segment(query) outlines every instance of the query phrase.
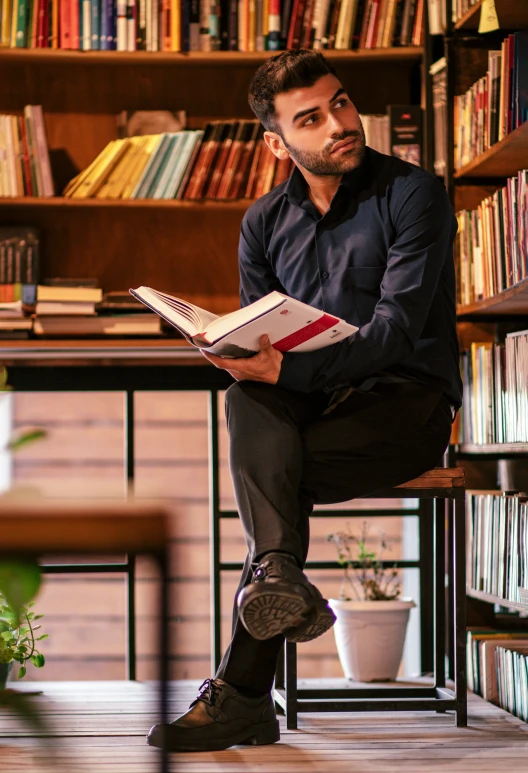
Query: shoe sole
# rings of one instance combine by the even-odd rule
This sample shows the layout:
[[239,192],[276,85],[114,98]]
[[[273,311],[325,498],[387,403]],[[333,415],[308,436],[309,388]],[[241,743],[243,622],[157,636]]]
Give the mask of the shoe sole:
[[241,591],[238,600],[238,605],[241,621],[252,637],[258,640],[266,640],[283,633],[287,630],[308,622],[308,618],[312,605],[305,600],[302,595],[274,586],[273,591],[254,585],[249,585]]
[[[278,742],[280,739],[280,731],[278,719],[277,720],[257,724],[226,739],[215,739],[209,742],[204,741],[186,742],[179,743],[174,740],[171,744],[170,735],[167,744],[167,751],[172,752],[194,752],[217,751],[224,750],[236,745],[251,745],[255,746],[266,745]],[[147,744],[159,748],[161,747],[158,743],[152,743],[153,739],[147,737]]]
[[288,642],[295,643],[301,643],[310,641],[320,636],[330,629],[336,621],[336,617],[332,609],[329,607],[326,599],[322,598],[315,602],[315,607],[307,622],[294,628],[285,630],[284,634]]

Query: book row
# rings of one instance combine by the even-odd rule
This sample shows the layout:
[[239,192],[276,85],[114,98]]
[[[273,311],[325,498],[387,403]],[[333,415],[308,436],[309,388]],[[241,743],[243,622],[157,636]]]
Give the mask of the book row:
[[456,252],[458,276],[457,292],[459,304],[463,306],[491,297],[513,286],[528,276],[528,170],[522,170],[514,177],[507,179],[507,185],[482,201],[475,210],[465,210],[457,213],[458,231],[456,242]]
[[256,121],[217,121],[208,123],[204,131],[196,130],[133,137],[112,141],[86,170],[71,181],[64,192],[65,196],[75,198],[111,198],[198,199],[209,198],[220,199],[257,198],[287,178],[291,170],[291,160],[279,161],[270,151],[262,138],[262,130]]
[[84,50],[151,51],[211,51],[220,50],[259,51],[301,47],[318,49],[383,48],[398,46],[422,45],[424,9],[425,0],[0,0],[1,34],[0,46]]
[[467,583],[469,588],[496,596],[516,603],[520,601],[519,588],[528,588],[528,500],[523,496],[501,493],[478,493],[468,492],[467,505]]
[[[513,663],[508,663],[506,658],[518,656],[525,659],[524,665],[526,669],[526,658],[528,654],[528,631],[512,630],[498,630],[483,628],[467,630],[467,664],[468,688],[476,694],[522,718],[522,714],[517,713],[517,707],[526,706],[526,699],[528,695],[528,685],[523,681],[520,670],[514,678],[516,669],[512,668]],[[519,687],[524,689],[524,703],[521,703],[522,690],[515,692]],[[515,663],[518,670],[521,663]],[[505,656],[508,651],[511,655]]]
[[42,109],[41,105],[29,105],[24,108],[23,116],[9,115],[0,115],[0,196],[5,197],[30,196],[54,196],[53,183],[49,155]]
[[528,119],[528,31],[521,31],[507,36],[502,43],[501,49],[488,51],[488,71],[464,94],[454,98],[455,152],[454,163],[456,168],[461,168],[513,131]]
[[461,426],[462,434],[461,442],[471,444],[482,444],[528,442],[528,331],[507,334],[505,343],[483,342],[473,342],[469,351],[461,354],[461,365],[464,395]]
[[528,720],[528,651],[524,648],[520,651],[518,647],[501,647],[496,648],[496,660],[498,691],[498,703],[500,707],[518,717],[526,723]]

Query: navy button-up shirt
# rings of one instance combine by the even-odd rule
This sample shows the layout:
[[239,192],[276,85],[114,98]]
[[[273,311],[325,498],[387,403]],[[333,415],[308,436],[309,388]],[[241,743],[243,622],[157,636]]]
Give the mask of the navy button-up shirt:
[[345,385],[358,386],[369,377],[382,375],[419,381],[439,387],[456,408],[462,404],[456,329],[455,276],[452,246],[457,226],[445,189],[436,177],[413,165],[367,148],[365,158],[359,169],[345,174],[327,212],[322,216],[308,197],[307,184],[297,168],[289,179],[256,202],[247,212],[242,223],[239,250],[241,305],[246,306],[275,289],[357,325],[360,329],[346,340],[312,353],[284,353],[278,385],[305,392]]

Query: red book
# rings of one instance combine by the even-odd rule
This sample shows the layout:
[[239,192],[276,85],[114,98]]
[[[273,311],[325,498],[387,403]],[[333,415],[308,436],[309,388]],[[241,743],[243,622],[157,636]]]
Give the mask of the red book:
[[71,7],[70,0],[62,0],[59,7],[60,19],[59,47],[62,49],[72,49],[71,40]]
[[302,29],[302,47],[308,49],[312,48],[313,42],[313,20],[315,8],[315,0],[306,0],[305,10]]
[[70,34],[71,48],[75,50],[80,50],[80,7],[79,0],[61,0],[61,5],[68,2],[70,3]]
[[244,133],[242,151],[232,182],[226,198],[234,199],[243,197],[250,170],[250,161],[254,151],[256,141],[260,127],[258,123],[251,125],[250,123]]
[[287,40],[287,49],[296,49],[300,47],[301,36],[304,17],[304,13],[306,4],[306,0],[294,0]]
[[234,122],[226,125],[220,139],[220,148],[219,155],[210,179],[209,184],[204,195],[205,198],[216,198],[218,191],[228,160],[233,142],[236,137],[239,126],[239,122]]
[[263,147],[265,143],[263,139],[259,139],[256,144],[249,172],[244,198],[252,198],[257,177],[257,168],[258,170],[260,156],[263,151]]

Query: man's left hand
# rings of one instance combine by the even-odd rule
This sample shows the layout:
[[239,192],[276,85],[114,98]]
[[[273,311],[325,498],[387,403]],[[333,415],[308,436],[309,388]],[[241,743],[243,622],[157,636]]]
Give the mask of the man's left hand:
[[254,357],[232,359],[219,357],[208,352],[201,350],[204,357],[218,368],[227,370],[236,381],[251,380],[272,384],[276,384],[279,377],[283,355],[280,351],[273,348],[267,335],[262,335],[259,341],[261,349]]

